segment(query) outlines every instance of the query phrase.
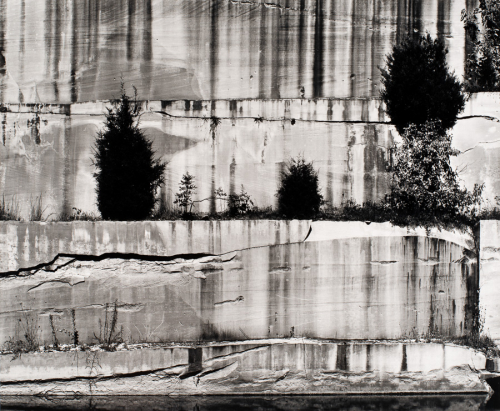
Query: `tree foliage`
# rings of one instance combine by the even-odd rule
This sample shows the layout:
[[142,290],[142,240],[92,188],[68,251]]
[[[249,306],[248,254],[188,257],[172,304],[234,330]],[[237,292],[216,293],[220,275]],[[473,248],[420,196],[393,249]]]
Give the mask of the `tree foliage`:
[[431,121],[419,127],[412,125],[406,128],[402,136],[404,142],[394,148],[394,154],[392,171],[391,192],[389,200],[390,208],[395,213],[394,222],[406,225],[453,225],[468,224],[474,214],[481,198],[482,186],[476,185],[472,193],[465,188],[461,187],[457,172],[453,169],[450,163],[452,156],[456,156],[459,152],[451,147],[451,137],[444,129],[439,121]]
[[287,218],[310,218],[317,215],[323,202],[323,198],[320,192],[318,181],[318,175],[314,168],[312,163],[306,162],[303,158],[299,158],[290,160],[286,167],[285,171],[282,171],[280,185],[277,193],[278,201],[278,212]]
[[[465,87],[468,92],[487,91],[496,91],[500,90],[500,2],[497,0],[479,0],[479,7],[468,13],[464,9],[462,12],[462,18],[468,39],[473,44],[473,50],[467,57],[465,72]],[[479,19],[481,22],[482,30],[479,29]]]
[[444,129],[452,128],[455,123],[458,113],[463,110],[465,103],[465,98],[462,92],[460,83],[454,75],[449,72],[446,60],[447,50],[440,39],[433,40],[429,34],[426,36],[408,37],[400,44],[394,46],[391,54],[386,57],[387,68],[381,70],[384,89],[381,93],[381,97],[385,103],[387,112],[399,133],[403,134],[405,128],[412,124],[420,125],[430,120],[440,120]]
[[97,205],[103,219],[118,220],[141,220],[149,217],[156,203],[156,191],[164,181],[164,171],[166,164],[154,158],[155,154],[152,148],[152,142],[147,139],[139,127],[140,106],[135,95],[133,100],[126,94],[122,84],[122,94],[120,99],[113,102],[112,107],[107,110],[104,130],[98,132],[95,143],[93,163],[96,169],[94,174],[97,184]]

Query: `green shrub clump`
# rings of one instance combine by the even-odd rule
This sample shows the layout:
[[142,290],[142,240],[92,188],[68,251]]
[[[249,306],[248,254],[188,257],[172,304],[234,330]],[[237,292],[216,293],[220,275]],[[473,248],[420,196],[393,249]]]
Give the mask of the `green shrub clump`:
[[292,158],[281,175],[280,185],[276,195],[278,199],[278,213],[286,218],[313,218],[318,214],[323,203],[323,197],[320,191],[318,180],[318,175],[314,168],[312,163],[306,162],[304,158],[300,157],[296,159]]
[[140,106],[136,98],[132,99],[127,96],[122,84],[122,95],[120,99],[113,102],[106,115],[105,130],[98,132],[95,144],[93,165],[97,168],[94,174],[97,184],[97,205],[103,219],[116,220],[143,220],[150,216],[156,202],[156,191],[164,182],[164,171],[166,164],[154,158],[155,153],[152,148],[152,142],[147,139],[139,127]]

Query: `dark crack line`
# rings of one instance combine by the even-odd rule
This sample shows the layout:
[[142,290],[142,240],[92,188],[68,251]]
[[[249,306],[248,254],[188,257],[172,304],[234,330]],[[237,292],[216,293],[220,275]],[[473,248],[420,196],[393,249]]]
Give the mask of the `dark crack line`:
[[[161,261],[172,261],[176,259],[193,260],[208,257],[219,257],[219,255],[203,253],[184,254],[180,254],[169,256],[146,255],[131,253],[106,253],[99,255],[90,255],[74,254],[58,253],[53,259],[48,262],[25,268],[21,268],[17,270],[0,273],[0,278],[3,278],[13,276],[24,276],[33,275],[47,267],[54,265],[58,258],[70,258],[74,259],[69,263],[77,261],[84,261],[99,262],[106,259],[116,259],[131,260],[150,261],[154,262]],[[50,272],[54,272],[54,270],[47,270]]]
[[457,120],[464,120],[478,118],[483,118],[492,121],[496,122],[500,122],[500,119],[497,118],[492,116],[482,115],[472,115],[468,116],[462,116],[457,118]]
[[72,287],[75,285],[79,284],[84,281],[82,281],[78,282],[74,284],[73,285],[70,281],[59,279],[55,279],[57,280],[50,280],[42,282],[28,289],[27,292],[29,292],[37,288],[49,283],[61,283],[66,284]]
[[159,372],[171,370],[182,367],[187,367],[189,364],[180,364],[170,367],[165,367],[142,371],[133,372],[127,373],[120,373],[109,375],[104,376],[100,375],[79,376],[75,377],[63,378],[37,379],[29,380],[7,381],[2,381],[1,385],[11,385],[31,383],[39,384],[48,383],[58,382],[81,381],[95,380],[102,381],[118,378],[130,378],[147,375]]
[[[463,154],[469,151],[476,149],[478,145],[483,144],[489,144],[498,143],[500,140],[496,139],[498,140],[491,141],[477,142],[475,146],[461,152],[460,154]],[[465,169],[468,165],[467,165],[463,168]]]
[[[287,118],[284,117],[280,118],[262,118],[263,121],[274,122],[280,122],[287,121],[291,122],[292,120],[309,123],[317,123],[340,124],[384,124],[388,125],[393,124],[389,121],[380,121],[358,120],[326,120],[310,119],[312,120],[297,118]],[[197,119],[206,121],[210,121],[210,117],[202,116],[190,116],[176,115],[170,114],[164,111],[155,111],[151,110],[150,113],[160,114],[174,119]],[[228,116],[221,117],[217,116],[218,119],[223,120],[229,120],[233,121],[247,119],[245,120],[254,120],[258,117],[248,116],[238,116],[234,117]]]

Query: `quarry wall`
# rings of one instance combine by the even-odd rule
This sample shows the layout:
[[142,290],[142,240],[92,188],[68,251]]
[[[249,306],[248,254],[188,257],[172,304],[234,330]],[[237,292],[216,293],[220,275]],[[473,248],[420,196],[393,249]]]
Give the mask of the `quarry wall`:
[[0,103],[67,103],[115,98],[119,92],[120,79],[137,87],[140,97],[145,100],[176,99],[202,100],[223,99],[258,99],[344,97],[378,97],[380,84],[380,70],[391,47],[408,33],[419,32],[442,38],[449,49],[448,59],[451,67],[461,79],[466,51],[463,25],[460,19],[462,8],[472,9],[478,2],[462,0],[375,0],[370,2],[321,0],[280,0],[269,2],[262,0],[210,0],[204,1],[164,0],[132,0],[128,2],[80,0],[1,0],[0,8]]
[[[167,207],[172,207],[181,177],[187,170],[196,177],[197,192],[195,199],[206,199],[220,186],[227,193],[239,193],[242,184],[258,207],[275,206],[280,174],[289,158],[300,155],[315,163],[324,199],[334,206],[351,199],[359,203],[381,200],[388,193],[389,179],[387,168],[391,160],[391,147],[399,137],[384,112],[383,104],[377,99],[294,99],[287,100],[153,101],[144,102],[140,124],[146,135],[152,139],[157,155],[167,162],[166,183],[158,195]],[[73,207],[89,212],[96,211],[95,182],[93,177],[92,150],[97,131],[103,127],[106,102],[89,102],[67,105],[8,105],[0,116],[0,195],[4,195],[7,202],[18,201],[22,217],[27,219],[31,199],[42,195],[47,217],[56,218],[60,212],[71,213]],[[500,195],[499,98],[497,93],[481,93],[472,95],[453,131],[453,145],[462,152],[453,162],[466,186],[472,190],[475,183],[485,183],[485,197],[491,207],[496,205],[496,196]],[[221,211],[225,205],[214,200],[207,200],[197,205],[197,212]],[[211,118],[216,117],[221,122],[215,126]]]
[[[98,223],[2,223],[0,240],[1,260],[3,275],[0,279],[0,344],[23,331],[19,328],[28,319],[36,320],[41,341],[52,341],[49,318],[52,314],[56,330],[72,330],[71,310],[75,310],[75,321],[81,343],[92,343],[102,321],[111,314],[116,303],[119,327],[123,327],[123,335],[127,342],[190,341],[213,341],[294,337],[333,339],[386,339],[415,338],[432,335],[447,337],[463,336],[471,332],[476,316],[478,275],[475,259],[469,259],[472,241],[466,236],[444,231],[426,235],[425,230],[414,231],[385,224],[281,221],[178,222]],[[60,331],[59,342],[70,342],[70,334]]]

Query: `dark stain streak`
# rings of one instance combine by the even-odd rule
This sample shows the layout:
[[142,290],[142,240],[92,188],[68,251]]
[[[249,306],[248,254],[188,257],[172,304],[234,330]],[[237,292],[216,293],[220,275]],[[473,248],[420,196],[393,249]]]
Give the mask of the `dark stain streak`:
[[407,371],[407,348],[406,344],[403,344],[402,351],[402,360],[401,371]]
[[324,41],[323,40],[324,33],[323,20],[323,13],[322,4],[323,0],[316,0],[316,14],[315,25],[314,48],[313,80],[313,98],[322,97],[323,93],[323,77],[324,73],[323,54]]
[[152,23],[153,19],[152,14],[152,5],[151,0],[146,0],[145,8],[144,31],[144,44],[143,57],[145,61],[152,61]]
[[349,363],[348,346],[344,344],[338,344],[337,347],[337,355],[336,366],[336,370],[341,371],[348,371],[349,369]]
[[71,84],[71,102],[74,103],[78,100],[77,92],[76,79],[76,75],[78,56],[78,27],[77,25],[78,21],[77,10],[78,4],[75,0],[72,5],[72,31],[71,54],[70,82]]
[[211,80],[210,85],[210,98],[214,99],[218,96],[216,95],[218,74],[217,70],[218,64],[217,58],[218,60],[218,0],[211,0],[211,5],[210,9],[211,13],[210,38],[211,38],[210,47],[209,62],[210,70],[210,76]]
[[130,61],[134,58],[133,48],[134,36],[135,29],[134,25],[135,11],[135,0],[128,0],[128,17],[127,38],[127,42],[126,46],[127,54],[127,60]]
[[62,0],[56,0],[55,12],[55,20],[51,34],[51,37],[53,37],[53,47],[54,53],[52,61],[52,73],[54,93],[54,97],[55,101],[59,101],[59,88],[58,84],[59,76],[59,65],[61,58],[61,47],[62,39],[61,41],[62,30],[60,30],[61,24],[62,5],[61,4]]

